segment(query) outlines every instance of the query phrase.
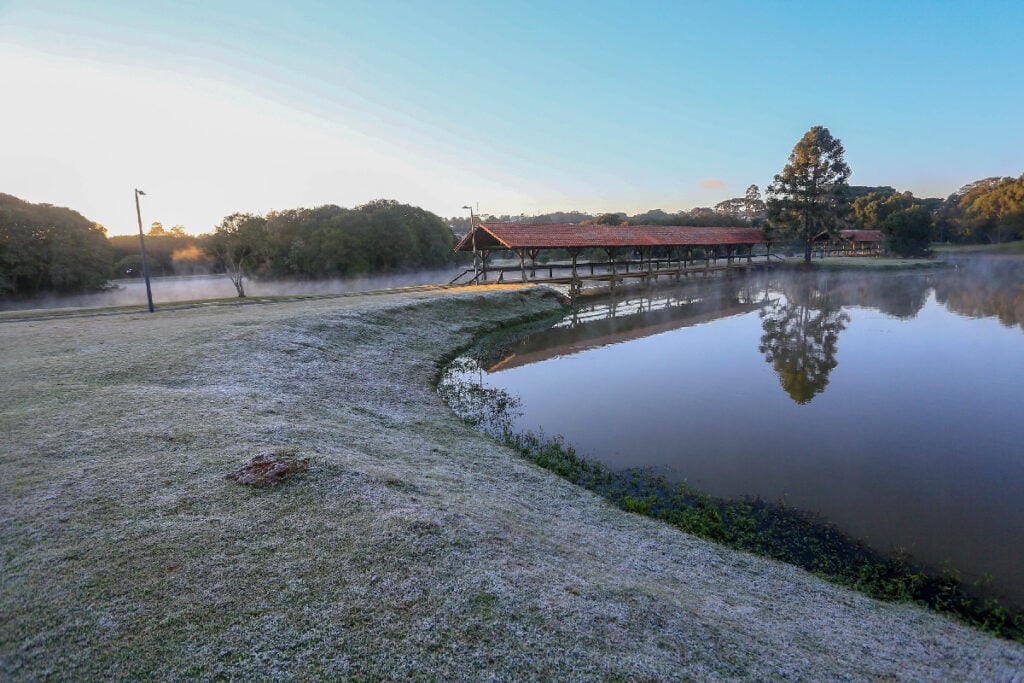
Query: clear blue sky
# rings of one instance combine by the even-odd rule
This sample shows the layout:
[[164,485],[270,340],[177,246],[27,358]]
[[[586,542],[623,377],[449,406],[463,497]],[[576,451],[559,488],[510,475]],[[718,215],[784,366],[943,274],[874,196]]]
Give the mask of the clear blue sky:
[[0,0],[0,192],[75,208],[116,234],[134,230],[133,186],[146,190],[143,219],[208,232],[225,214],[334,203],[349,207],[382,197],[422,206],[443,216],[460,215],[468,202],[492,214],[577,209],[594,212],[686,209],[741,195],[751,182],[764,188],[785,163],[795,143],[811,125],[825,125],[844,142],[855,184],[885,184],[923,196],[945,196],[961,185],[983,177],[1024,173],[1024,2],[549,2],[265,2]]

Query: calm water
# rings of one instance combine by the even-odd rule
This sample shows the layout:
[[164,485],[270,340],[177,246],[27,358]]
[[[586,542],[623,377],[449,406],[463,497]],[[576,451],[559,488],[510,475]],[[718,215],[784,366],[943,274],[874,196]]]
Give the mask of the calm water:
[[764,276],[699,283],[594,303],[517,345],[508,357],[469,376],[521,399],[514,427],[563,436],[581,452],[617,467],[649,466],[723,497],[758,496],[815,512],[881,551],[900,548],[935,568],[946,562],[968,579],[991,574],[997,589],[1024,605],[1024,276],[1024,260],[965,260],[957,270],[915,274]]
[[[325,280],[245,280],[245,291],[250,297],[330,294],[354,291],[365,291],[404,286],[447,283],[462,270],[451,268],[403,273],[380,274]],[[146,305],[147,300],[144,281],[140,279],[112,280],[110,288],[104,291],[73,295],[48,295],[18,299],[0,299],[0,311],[9,310]],[[183,276],[152,277],[151,288],[155,304],[212,298],[233,298],[238,293],[226,275],[193,275]]]

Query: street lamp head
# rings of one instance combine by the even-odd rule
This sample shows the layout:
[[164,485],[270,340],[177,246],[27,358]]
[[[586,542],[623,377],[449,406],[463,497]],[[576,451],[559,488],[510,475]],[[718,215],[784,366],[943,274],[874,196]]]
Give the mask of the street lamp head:
[[470,206],[464,206],[461,208],[465,209],[472,210],[472,207]]
[[144,191],[137,189],[136,188],[135,192],[140,195],[146,195],[146,193]]

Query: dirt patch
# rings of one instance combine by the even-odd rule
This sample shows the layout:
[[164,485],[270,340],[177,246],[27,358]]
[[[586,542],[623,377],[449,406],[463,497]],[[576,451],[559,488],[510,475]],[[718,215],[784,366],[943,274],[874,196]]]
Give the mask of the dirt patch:
[[243,465],[227,475],[226,478],[241,484],[257,487],[271,487],[282,483],[297,473],[308,469],[308,459],[298,459],[296,449],[279,449],[271,451],[266,451],[256,455]]

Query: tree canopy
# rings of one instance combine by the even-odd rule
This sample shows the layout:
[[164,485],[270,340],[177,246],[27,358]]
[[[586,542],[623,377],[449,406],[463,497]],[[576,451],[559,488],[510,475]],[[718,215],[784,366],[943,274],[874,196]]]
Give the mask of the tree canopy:
[[853,223],[858,229],[878,230],[884,233],[888,250],[902,256],[922,256],[927,254],[932,237],[933,227],[932,207],[936,205],[936,201],[917,198],[909,191],[900,193],[890,186],[880,187],[858,187],[850,189],[857,195],[851,206]]
[[845,151],[840,139],[833,137],[827,127],[813,126],[796,144],[783,171],[775,176],[772,184],[768,189],[768,211],[773,227],[796,237],[804,244],[804,260],[810,263],[814,237],[822,231],[835,232],[848,210],[847,181],[851,172],[844,159]]
[[942,237],[956,241],[997,243],[1010,240],[1024,238],[1024,174],[1017,178],[1007,177],[990,177],[967,184],[952,194],[946,201],[940,217]]
[[352,209],[330,205],[271,212],[265,216],[238,214],[229,215],[204,242],[204,250],[223,268],[235,284],[240,296],[244,296],[243,280],[246,274],[279,277],[295,276],[313,278],[325,278],[367,273],[442,267],[453,262],[455,238],[450,228],[437,216],[423,209],[403,204],[393,200],[376,200]]
[[627,216],[623,213],[605,213],[590,219],[583,220],[581,224],[614,225],[621,225],[627,222]]
[[204,242],[204,249],[216,262],[222,266],[234,285],[239,297],[245,297],[244,284],[245,272],[250,272],[265,262],[267,251],[266,219],[255,215],[237,213],[225,217],[212,234],[208,236]]
[[[158,222],[154,222],[146,234],[147,261],[150,274],[154,276],[187,275],[213,272],[214,262],[199,249],[200,238],[186,234],[182,226],[175,226],[168,231]],[[138,235],[117,235],[108,238],[113,254],[113,269],[114,277],[121,278],[142,277],[141,255]]]
[[111,272],[111,250],[106,238],[105,229],[73,210],[48,204],[34,204],[0,192],[0,295],[37,293],[47,291],[73,292],[100,288],[108,282]]
[[756,224],[766,216],[766,205],[762,199],[760,190],[756,184],[752,184],[747,188],[743,197],[738,197],[725,200],[714,206],[715,212],[726,215]]

